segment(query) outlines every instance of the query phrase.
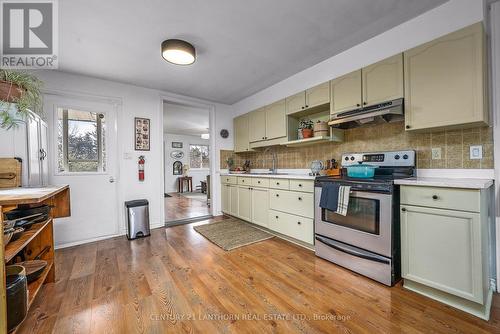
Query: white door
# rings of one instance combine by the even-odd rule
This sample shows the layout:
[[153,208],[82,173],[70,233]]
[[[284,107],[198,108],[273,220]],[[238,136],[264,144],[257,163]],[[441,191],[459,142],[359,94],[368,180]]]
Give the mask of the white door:
[[117,155],[116,112],[115,107],[110,103],[98,102],[48,95],[44,99],[44,108],[50,119],[49,126],[50,134],[50,175],[49,179],[51,184],[66,184],[70,185],[71,201],[71,217],[57,220],[54,227],[56,245],[72,244],[111,236],[119,233],[117,190]]
[[49,159],[48,154],[49,149],[48,148],[48,126],[46,122],[42,121],[40,123],[40,131],[39,133],[40,137],[39,141],[40,149],[40,156],[41,178],[41,184],[46,187],[49,183],[49,170],[48,163]]
[[37,116],[29,119],[27,127],[28,141],[28,184],[31,186],[41,186],[41,168],[40,159],[39,130],[39,126],[40,120]]

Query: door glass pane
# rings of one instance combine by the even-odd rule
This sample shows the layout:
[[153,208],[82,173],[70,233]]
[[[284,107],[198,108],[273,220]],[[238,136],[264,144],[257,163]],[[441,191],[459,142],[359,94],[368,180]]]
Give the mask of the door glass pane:
[[380,226],[380,204],[379,200],[355,197],[350,196],[347,215],[343,216],[329,210],[322,209],[322,221],[344,226],[361,231],[378,235]]

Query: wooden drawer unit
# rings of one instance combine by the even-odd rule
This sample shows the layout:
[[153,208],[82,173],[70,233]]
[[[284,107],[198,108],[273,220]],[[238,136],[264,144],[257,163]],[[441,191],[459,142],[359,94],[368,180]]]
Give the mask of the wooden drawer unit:
[[295,191],[308,192],[314,192],[314,181],[310,180],[300,180],[290,179],[289,184],[290,191],[291,190]]
[[267,188],[269,187],[269,183],[270,179],[268,178],[252,178],[252,182],[251,185],[255,187],[263,187]]
[[314,197],[312,193],[307,193],[287,191],[271,189],[270,192],[270,207],[271,209],[305,217],[314,218]]
[[269,214],[268,225],[270,229],[282,234],[286,235],[298,240],[311,244],[313,244],[314,226],[313,219],[303,217],[281,212],[273,210],[269,210]]
[[238,177],[237,180],[237,184],[240,185],[251,186],[252,184],[252,178],[250,177]]
[[270,179],[269,186],[271,188],[288,190],[289,188],[289,180],[287,179]]
[[457,210],[461,211],[478,212],[480,211],[480,190],[475,190],[451,188],[416,186],[401,186],[401,204],[447,209]]
[[221,183],[226,184],[237,184],[237,177],[235,176],[221,176]]

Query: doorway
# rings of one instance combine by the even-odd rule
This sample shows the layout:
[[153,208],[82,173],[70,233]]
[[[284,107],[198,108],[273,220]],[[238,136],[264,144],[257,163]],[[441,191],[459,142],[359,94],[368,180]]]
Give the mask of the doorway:
[[210,109],[202,107],[166,100],[163,103],[163,131],[164,153],[164,189],[165,225],[170,226],[210,218],[212,214],[212,205],[210,168],[212,163],[211,158],[210,121]]

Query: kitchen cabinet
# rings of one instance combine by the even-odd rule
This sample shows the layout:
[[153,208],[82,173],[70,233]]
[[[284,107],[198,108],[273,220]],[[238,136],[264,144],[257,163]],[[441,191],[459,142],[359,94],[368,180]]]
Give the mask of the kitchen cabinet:
[[[488,207],[490,202],[488,189],[476,190],[411,186],[401,186],[401,247],[402,275],[405,287],[485,319],[489,318],[489,310],[492,293],[489,282],[489,227]],[[465,200],[470,204],[459,207]]]
[[266,107],[255,110],[249,113],[249,141],[252,142],[262,141],[266,139]]
[[269,212],[269,228],[279,233],[289,236],[293,237],[295,239],[311,244],[313,244],[314,226],[313,219],[301,217],[283,212],[279,211],[271,210]]
[[230,211],[230,201],[229,184],[222,184],[221,187],[221,208],[223,213],[229,213]]
[[330,103],[330,82],[325,82],[301,92],[286,98],[286,113],[290,114],[311,108],[313,108]]
[[238,186],[238,217],[244,220],[251,221],[252,221],[252,203],[251,188],[247,186]]
[[404,94],[403,65],[403,54],[398,54],[394,56],[363,68],[362,71],[362,95],[363,105],[373,105],[392,100],[403,98]]
[[266,140],[270,140],[287,136],[287,124],[286,117],[285,100],[283,99],[270,105],[266,109],[266,121],[265,125],[266,135]]
[[342,112],[360,108],[362,103],[362,98],[361,94],[362,86],[361,82],[362,80],[361,70],[356,70],[356,71],[346,74],[331,81],[331,96],[332,100],[330,113],[333,115]]
[[276,210],[296,215],[312,218],[314,217],[314,197],[312,193],[307,193],[270,189],[270,208]]
[[233,124],[234,128],[234,152],[243,152],[250,151],[249,142],[250,144],[249,137],[249,115],[245,114],[234,118]]
[[480,22],[404,52],[405,113],[406,130],[417,130],[446,127],[462,127],[484,125],[489,124],[486,92],[487,90],[487,76],[486,45],[482,22]]
[[251,206],[252,210],[251,217],[251,222],[264,227],[268,227],[269,198],[269,189],[263,188],[258,188],[256,187],[251,189]]
[[237,217],[239,216],[239,195],[238,186],[234,185],[229,185],[229,192],[228,190],[229,198],[229,209],[228,214]]

